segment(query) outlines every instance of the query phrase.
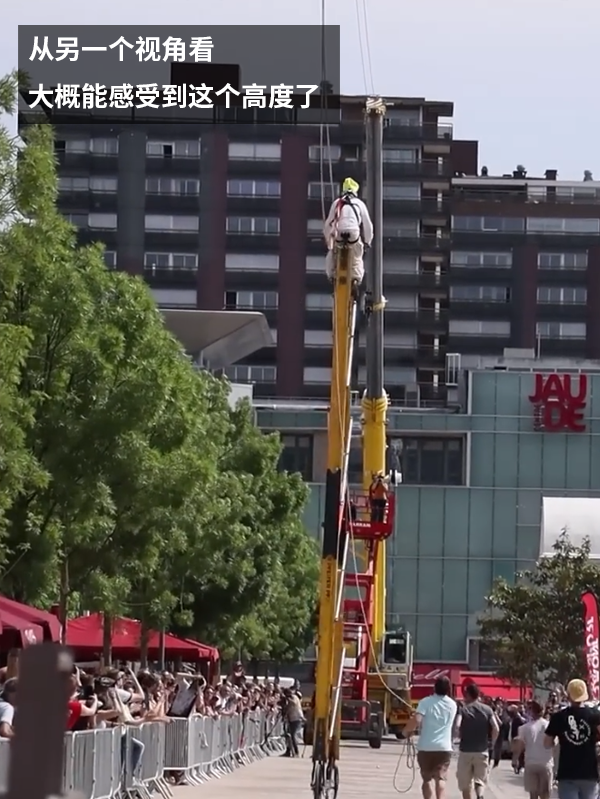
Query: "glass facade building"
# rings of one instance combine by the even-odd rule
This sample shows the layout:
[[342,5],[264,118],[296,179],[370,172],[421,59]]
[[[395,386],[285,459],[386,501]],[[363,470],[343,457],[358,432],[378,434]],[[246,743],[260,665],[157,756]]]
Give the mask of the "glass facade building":
[[[395,533],[388,543],[388,627],[406,627],[414,637],[416,661],[469,663],[472,668],[486,668],[486,655],[478,640],[477,620],[496,576],[512,580],[516,571],[531,567],[539,557],[543,497],[600,497],[600,366],[584,368],[585,407],[582,411],[584,431],[539,429],[539,412],[529,398],[535,393],[537,373],[544,373],[544,382],[554,373],[561,380],[569,372],[574,395],[578,395],[580,375],[577,368],[551,369],[540,361],[538,367],[501,371],[485,369],[462,373],[457,405],[444,409],[391,409],[388,428],[390,452],[401,464],[405,482],[397,487]],[[289,410],[261,408],[257,411],[260,426],[284,431],[283,468],[301,468],[306,478],[314,480],[306,516],[306,525],[318,535],[323,517],[326,427],[326,409]],[[355,470],[350,479],[360,479],[360,449],[358,445],[351,464]]]

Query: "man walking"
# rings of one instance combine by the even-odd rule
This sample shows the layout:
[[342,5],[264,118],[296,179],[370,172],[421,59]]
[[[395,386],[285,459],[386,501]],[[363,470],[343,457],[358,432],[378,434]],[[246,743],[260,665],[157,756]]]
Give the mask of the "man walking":
[[452,753],[452,733],[457,711],[457,704],[451,697],[451,683],[447,677],[441,677],[436,680],[434,687],[434,694],[420,701],[415,714],[409,721],[403,732],[403,737],[407,737],[420,726],[417,757],[422,779],[422,794],[424,799],[432,799],[433,794],[432,785],[435,790],[436,799],[442,799],[445,795],[445,784]]
[[531,799],[549,799],[553,780],[553,752],[545,746],[545,735],[548,724],[547,720],[543,718],[543,707],[538,701],[531,701],[529,705],[531,720],[520,726],[515,741],[515,754],[519,757],[524,756],[524,786]]
[[595,799],[598,786],[598,765],[596,753],[596,741],[600,728],[600,711],[594,707],[588,707],[583,704],[589,700],[587,686],[583,680],[573,679],[567,685],[568,706],[552,714],[545,733],[544,744],[548,750],[552,750],[557,738],[559,742],[559,752],[557,776],[559,799]]
[[483,797],[488,775],[490,741],[492,750],[500,729],[492,708],[480,701],[480,692],[476,684],[468,684],[464,691],[464,704],[457,717],[457,733],[460,740],[457,773],[458,785],[464,799],[471,799],[473,783],[477,799]]

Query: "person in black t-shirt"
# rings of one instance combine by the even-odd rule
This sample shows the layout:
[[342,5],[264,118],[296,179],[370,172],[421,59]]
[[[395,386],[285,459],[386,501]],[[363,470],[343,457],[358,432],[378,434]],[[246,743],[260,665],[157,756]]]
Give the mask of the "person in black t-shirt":
[[587,687],[584,681],[575,678],[567,685],[567,694],[570,702],[568,706],[552,715],[547,728],[544,740],[544,747],[552,749],[558,737],[560,748],[557,775],[559,799],[595,799],[598,787],[598,766],[596,752],[596,743],[600,729],[600,712],[595,708],[583,705],[589,698]]

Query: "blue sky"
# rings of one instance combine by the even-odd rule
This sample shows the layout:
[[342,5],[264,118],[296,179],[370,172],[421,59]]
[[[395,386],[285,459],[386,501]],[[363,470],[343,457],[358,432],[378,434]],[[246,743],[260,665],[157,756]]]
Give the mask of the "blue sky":
[[[510,171],[520,162],[533,176],[554,167],[563,179],[580,179],[587,168],[600,180],[598,57],[599,3],[588,0],[422,0],[410,3],[390,0],[326,0],[326,21],[342,27],[342,91],[349,93],[366,93],[359,42],[366,48],[362,11],[366,4],[373,82],[378,93],[455,101],[455,136],[480,140],[480,163],[488,166],[492,174]],[[321,0],[222,0],[213,4],[189,0],[170,0],[166,3],[149,0],[104,0],[96,4],[62,0],[48,5],[47,0],[30,0],[22,5],[9,2],[3,10],[0,37],[0,72],[7,72],[17,64],[17,24],[140,25],[198,24],[275,25],[319,24]]]

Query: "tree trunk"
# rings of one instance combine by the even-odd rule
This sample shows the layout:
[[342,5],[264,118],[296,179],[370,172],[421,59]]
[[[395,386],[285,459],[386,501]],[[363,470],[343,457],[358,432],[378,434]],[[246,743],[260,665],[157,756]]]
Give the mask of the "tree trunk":
[[65,555],[61,564],[60,577],[60,587],[58,611],[58,616],[61,626],[61,642],[64,646],[66,642],[66,635],[68,612],[68,600],[70,592],[69,577],[69,569],[68,556]]
[[140,627],[140,658],[141,668],[146,669],[148,666],[148,651],[149,631],[145,617],[145,613],[142,613],[142,617]]
[[112,665],[112,619],[109,613],[103,613],[103,665],[107,668]]

